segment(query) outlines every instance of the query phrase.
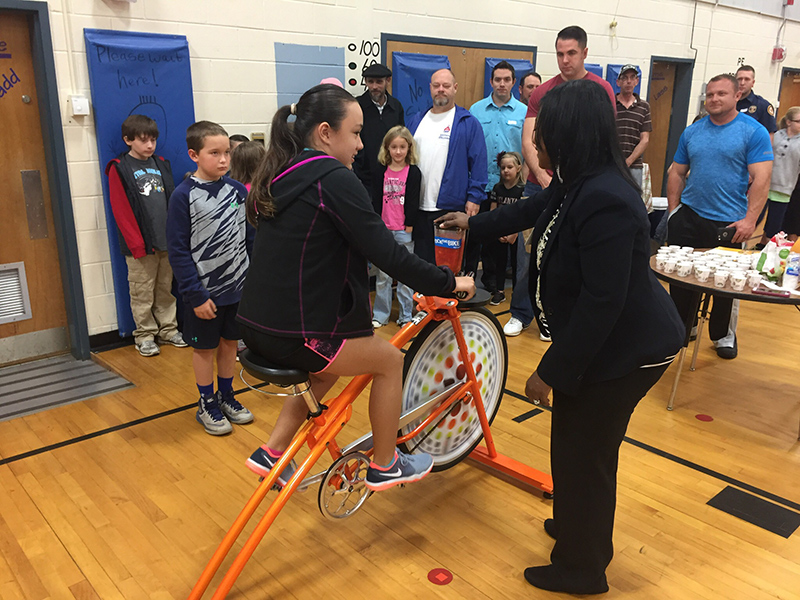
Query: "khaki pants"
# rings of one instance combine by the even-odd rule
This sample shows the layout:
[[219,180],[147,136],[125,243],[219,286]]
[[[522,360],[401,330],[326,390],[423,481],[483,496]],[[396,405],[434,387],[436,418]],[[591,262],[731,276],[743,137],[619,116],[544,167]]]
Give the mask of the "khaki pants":
[[137,345],[155,338],[169,339],[177,332],[176,301],[171,292],[173,274],[166,251],[157,251],[139,259],[128,256],[126,258],[132,314],[137,327],[133,334]]

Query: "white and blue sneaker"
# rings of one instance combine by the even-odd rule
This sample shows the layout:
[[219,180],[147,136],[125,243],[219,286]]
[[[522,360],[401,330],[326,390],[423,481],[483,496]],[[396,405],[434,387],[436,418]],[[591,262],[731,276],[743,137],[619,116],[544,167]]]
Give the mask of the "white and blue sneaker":
[[254,418],[253,414],[246,408],[242,404],[237,401],[232,391],[227,394],[217,391],[217,399],[221,410],[230,422],[234,424],[246,424],[252,422]]
[[217,394],[207,397],[201,397],[196,415],[196,419],[204,428],[207,433],[217,436],[227,434],[231,432],[232,428],[231,424],[223,413],[219,404]]
[[426,453],[412,454],[405,454],[396,449],[395,459],[391,465],[385,468],[379,466],[371,462],[366,474],[365,485],[370,491],[382,491],[397,485],[419,481],[430,473],[434,464],[432,456]]

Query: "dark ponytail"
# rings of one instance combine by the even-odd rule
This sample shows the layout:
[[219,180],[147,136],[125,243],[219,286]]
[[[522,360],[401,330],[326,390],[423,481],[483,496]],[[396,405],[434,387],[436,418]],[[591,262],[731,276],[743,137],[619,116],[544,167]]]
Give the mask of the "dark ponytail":
[[[270,218],[274,213],[275,208],[271,190],[271,183],[311,141],[311,134],[320,123],[327,122],[334,130],[338,130],[347,113],[348,103],[357,101],[350,93],[336,85],[328,84],[320,84],[305,92],[296,104],[282,106],[274,115],[271,126],[269,144],[265,158],[261,163],[254,176],[251,190],[246,203],[248,221],[257,227],[258,217]],[[288,119],[293,113],[297,119],[291,124]]]

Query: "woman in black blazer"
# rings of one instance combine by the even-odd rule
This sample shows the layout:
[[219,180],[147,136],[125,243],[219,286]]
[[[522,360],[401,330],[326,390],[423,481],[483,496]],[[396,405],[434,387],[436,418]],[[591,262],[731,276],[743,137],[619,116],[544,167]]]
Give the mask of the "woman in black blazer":
[[545,532],[556,539],[549,565],[527,568],[524,577],[537,588],[580,594],[604,593],[608,588],[604,572],[613,555],[612,537],[616,497],[616,476],[619,448],[636,404],[659,379],[683,344],[684,328],[673,303],[649,267],[649,222],[639,189],[631,177],[619,150],[613,110],[603,89],[596,83],[580,80],[554,87],[543,99],[533,135],[541,167],[556,172],[551,185],[537,196],[468,219],[459,212],[442,216],[441,225],[469,227],[472,235],[496,237],[535,225],[530,264],[530,295],[537,317],[547,324],[553,341],[526,384],[526,394],[536,404],[548,404],[552,388],[551,466],[554,483],[553,519],[544,521]]

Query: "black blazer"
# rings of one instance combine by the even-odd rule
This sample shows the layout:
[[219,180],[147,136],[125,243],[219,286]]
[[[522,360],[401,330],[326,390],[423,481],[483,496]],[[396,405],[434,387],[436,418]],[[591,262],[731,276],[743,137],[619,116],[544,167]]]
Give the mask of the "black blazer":
[[[405,225],[412,228],[415,224],[419,207],[421,188],[421,172],[418,166],[414,165],[410,165],[406,183],[406,189],[404,203]],[[375,172],[372,181],[372,186],[371,195],[374,208],[378,215],[382,215],[383,199],[383,188],[384,178],[387,167],[382,165],[378,164],[379,168]]]
[[[612,167],[586,176],[564,194],[554,184],[536,196],[471,218],[469,224],[472,235],[498,237],[535,225],[532,243],[529,285],[534,310],[538,312],[535,299],[537,281],[541,275],[541,302],[553,341],[537,367],[538,374],[550,387],[574,396],[584,383],[594,383],[619,378],[644,365],[661,363],[678,352],[683,343],[685,328],[669,295],[656,279],[649,266],[649,221],[641,197]],[[537,247],[540,237],[560,205],[559,216],[551,232],[542,260],[541,274],[536,265]]]

